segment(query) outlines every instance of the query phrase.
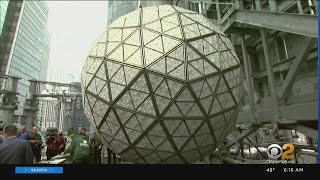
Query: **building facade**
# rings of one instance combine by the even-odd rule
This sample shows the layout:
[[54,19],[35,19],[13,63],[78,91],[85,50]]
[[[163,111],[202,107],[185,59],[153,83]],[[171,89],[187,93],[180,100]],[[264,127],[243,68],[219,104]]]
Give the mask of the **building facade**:
[[1,34],[5,18],[7,11],[9,0],[4,0],[0,1],[0,36]]
[[108,5],[107,25],[111,24],[111,23],[119,17],[135,10],[138,6],[138,1],[110,1],[109,0]]
[[49,34],[47,31],[48,8],[45,1],[23,1],[9,1],[8,4],[6,16],[3,25],[0,44],[1,49],[0,52],[0,74],[5,74],[22,78],[19,80],[18,89],[19,96],[18,94],[19,107],[15,114],[19,115],[23,115],[23,106],[28,93],[30,84],[28,80],[32,79],[41,80],[46,80],[50,46],[50,39]]
[[[80,130],[81,126],[82,127],[86,128],[88,134],[92,132],[92,127],[85,114],[84,111],[82,99],[82,97],[78,96],[73,100],[72,107],[72,118],[71,127],[75,129],[76,130]],[[70,84],[78,85],[70,92],[81,92],[81,86],[80,82],[75,82]]]
[[169,4],[173,4],[173,1],[171,0],[153,1],[146,1],[128,0],[110,0],[108,3],[108,9],[107,24],[108,26],[119,17],[124,15],[135,10],[141,5],[144,7],[152,6],[157,5]]

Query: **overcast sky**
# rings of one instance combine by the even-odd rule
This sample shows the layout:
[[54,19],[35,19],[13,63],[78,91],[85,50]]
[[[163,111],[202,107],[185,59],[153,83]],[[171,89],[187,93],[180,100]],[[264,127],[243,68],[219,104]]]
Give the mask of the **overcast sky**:
[[92,44],[106,28],[107,24],[107,11],[108,1],[46,1],[49,8],[48,25],[48,29],[51,36],[50,43],[50,55],[48,71],[48,81],[63,81],[63,79],[67,79],[71,82],[73,79],[69,73],[73,75],[75,81],[80,81],[80,75],[87,55]]

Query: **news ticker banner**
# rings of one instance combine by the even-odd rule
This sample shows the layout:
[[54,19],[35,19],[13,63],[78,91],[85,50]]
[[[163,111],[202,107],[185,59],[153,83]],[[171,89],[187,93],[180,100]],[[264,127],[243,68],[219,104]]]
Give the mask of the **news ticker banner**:
[[8,176],[33,175],[63,175],[71,176],[75,174],[80,175],[84,175],[88,173],[97,175],[101,174],[102,175],[114,176],[116,177],[120,175],[123,176],[130,175],[148,176],[152,177],[156,176],[161,178],[162,175],[165,178],[169,174],[177,174],[189,177],[216,176],[222,175],[224,177],[229,176],[240,175],[249,176],[253,174],[260,175],[289,175],[306,176],[304,175],[319,177],[320,175],[320,171],[319,164],[279,164],[203,164],[181,165],[156,165],[134,164],[92,165],[65,165],[57,166],[39,165],[35,166],[22,166],[0,165],[0,171],[3,176],[10,175]]

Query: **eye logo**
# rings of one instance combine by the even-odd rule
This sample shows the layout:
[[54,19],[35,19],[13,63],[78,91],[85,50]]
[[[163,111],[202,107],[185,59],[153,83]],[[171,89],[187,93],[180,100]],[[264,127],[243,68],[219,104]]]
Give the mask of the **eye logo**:
[[293,154],[292,153],[294,152],[294,148],[293,144],[284,144],[282,148],[278,145],[276,144],[272,144],[268,147],[267,152],[267,154],[269,158],[277,160],[280,156],[283,159],[293,159],[295,158]]
[[282,149],[279,145],[275,144],[272,144],[268,147],[267,151],[268,157],[272,159],[278,159],[282,154]]

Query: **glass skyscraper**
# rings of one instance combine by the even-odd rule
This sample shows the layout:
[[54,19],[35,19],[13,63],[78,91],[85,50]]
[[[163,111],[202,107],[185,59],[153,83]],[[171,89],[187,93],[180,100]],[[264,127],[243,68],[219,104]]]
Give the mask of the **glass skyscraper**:
[[1,0],[0,3],[0,34],[1,36],[2,29],[4,22],[8,6],[9,0]]
[[109,0],[108,9],[108,17],[107,24],[108,26],[119,17],[124,15],[137,9],[140,4],[144,7],[152,6],[156,5],[171,4],[173,3],[173,0],[169,0],[153,1],[140,1],[140,2],[136,0]]
[[0,73],[20,77],[18,88],[18,94],[19,108],[15,113],[18,115],[22,115],[23,111],[23,107],[29,88],[29,79],[46,80],[49,55],[50,38],[47,29],[48,8],[45,1],[19,1],[9,1],[7,11],[8,11],[3,26],[3,31],[0,44],[1,48],[0,53],[1,66]]
[[135,10],[138,8],[138,1],[129,1],[131,0],[123,1],[119,1],[115,0],[115,1],[112,0],[108,2],[108,16],[107,25],[111,24],[111,23],[119,17]]

